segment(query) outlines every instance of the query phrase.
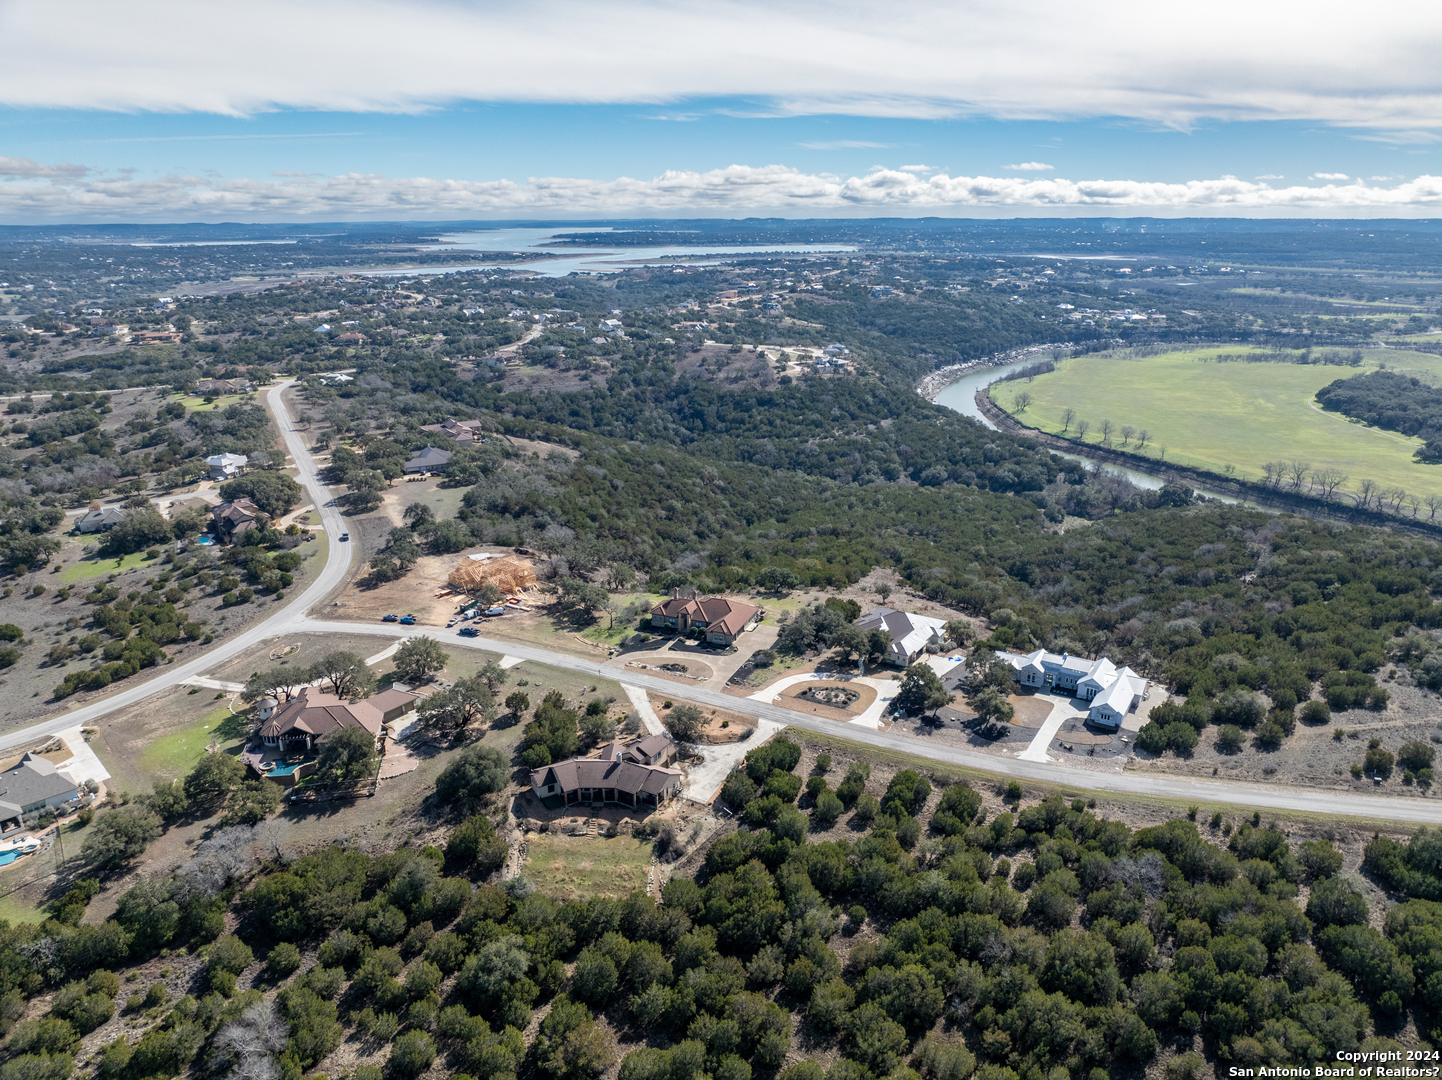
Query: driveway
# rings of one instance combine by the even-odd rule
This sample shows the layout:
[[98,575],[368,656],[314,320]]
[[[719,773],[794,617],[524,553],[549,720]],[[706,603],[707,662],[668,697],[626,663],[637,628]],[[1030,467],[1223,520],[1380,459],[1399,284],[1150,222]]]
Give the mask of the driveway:
[[738,766],[750,749],[766,742],[786,725],[765,719],[759,720],[751,737],[745,741],[724,745],[699,747],[704,759],[701,764],[687,767],[687,779],[681,795],[690,801],[708,804],[714,799],[729,773]]

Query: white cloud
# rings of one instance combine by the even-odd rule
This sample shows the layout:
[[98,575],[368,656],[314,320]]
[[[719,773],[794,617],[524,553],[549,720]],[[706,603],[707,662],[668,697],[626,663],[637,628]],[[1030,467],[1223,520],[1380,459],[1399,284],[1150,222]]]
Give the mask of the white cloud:
[[1149,211],[1162,214],[1286,215],[1437,214],[1442,208],[1442,176],[1424,176],[1388,188],[1367,184],[1276,187],[1229,177],[1184,182],[930,175],[883,169],[847,178],[808,173],[781,165],[758,167],[736,165],[706,172],[671,170],[650,179],[619,178],[611,181],[558,177],[535,177],[525,182],[386,177],[370,174],[327,176],[280,175],[268,180],[175,175],[143,180],[128,174],[87,174],[78,166],[49,167],[27,162],[32,171],[0,184],[0,217],[10,220],[153,220],[438,219],[544,213],[554,216],[660,212],[729,215],[765,210],[800,216],[825,213],[1024,213],[1075,214]]
[[796,144],[801,148],[815,150],[860,149],[883,149],[892,148],[893,144],[866,141],[848,140],[836,140],[832,141],[812,142],[804,142]]
[[51,165],[39,163],[25,158],[0,156],[0,178],[17,178],[26,179],[49,178],[74,178],[83,176],[90,172],[88,167],[64,163]]
[[1261,181],[1279,180],[1286,178],[1281,174],[1265,174],[1254,177],[1254,179]]
[[915,165],[904,165],[900,167],[900,171],[921,174],[928,173],[936,171],[933,167],[921,164]]
[[1054,171],[1054,166],[1048,164],[1035,161],[1006,165],[1007,169],[1017,171],[1032,171],[1036,172],[1047,171]]
[[1309,179],[1328,181],[1345,181],[1349,179],[1348,174],[1342,173],[1327,173],[1319,172],[1311,175]]
[[1442,5],[1409,8],[1406,34],[1387,18],[1360,18],[1350,5],[1234,0],[1159,8],[1143,0],[1063,5],[1050,0],[899,0],[882,6],[857,0],[610,0],[306,0],[233,0],[225,5],[163,0],[128,5],[108,0],[6,0],[1,5],[0,103],[14,107],[61,107],[243,114],[278,107],[332,111],[416,111],[461,100],[661,103],[710,98],[744,98],[764,113],[843,112],[882,116],[1130,117],[1183,127],[1200,119],[1298,119],[1410,132],[1442,129],[1442,82],[1435,60],[1442,38]]

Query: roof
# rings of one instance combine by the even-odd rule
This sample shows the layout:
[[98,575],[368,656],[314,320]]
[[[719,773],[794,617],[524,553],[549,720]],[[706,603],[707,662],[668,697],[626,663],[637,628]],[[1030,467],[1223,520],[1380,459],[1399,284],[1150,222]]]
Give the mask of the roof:
[[453,454],[447,451],[428,446],[416,453],[408,461],[406,466],[417,465],[446,465],[451,459]]
[[664,600],[652,608],[652,614],[658,614],[668,618],[675,618],[682,614],[690,615],[691,621],[705,623],[708,630],[715,629],[734,636],[742,632],[747,624],[760,612],[759,608],[718,596],[696,598],[674,597]]
[[219,503],[212,511],[212,516],[219,520],[233,522],[252,520],[264,515],[249,497]]
[[295,731],[319,737],[343,727],[358,727],[378,736],[382,726],[382,711],[369,699],[353,703],[311,687],[303,687],[295,698],[281,706],[260,729],[262,737],[271,738]]
[[229,453],[222,453],[208,457],[204,459],[207,465],[220,467],[231,466],[242,466],[248,463],[248,456]]
[[395,708],[403,706],[421,699],[422,695],[398,688],[394,685],[373,695],[364,701],[371,705],[383,714]]
[[78,790],[76,783],[70,778],[57,770],[55,765],[47,759],[28,755],[18,765],[0,774],[0,809],[13,814],[24,812],[24,808],[48,801],[58,796],[75,794]]
[[122,520],[126,516],[124,509],[114,506],[107,506],[87,511],[77,519],[77,524],[83,523],[104,522],[116,523]]
[[856,625],[866,631],[884,629],[891,634],[891,652],[902,657],[908,657],[942,635],[946,624],[944,620],[889,608],[881,607],[870,612],[858,619]]
[[613,788],[635,793],[658,795],[679,783],[681,774],[678,770],[642,765],[624,759],[587,758],[565,760],[533,771],[531,775],[532,785],[539,788],[555,783],[565,792],[582,788]]
[[673,745],[673,741],[669,736],[660,734],[653,734],[642,739],[629,748],[647,757],[653,757],[663,752]]

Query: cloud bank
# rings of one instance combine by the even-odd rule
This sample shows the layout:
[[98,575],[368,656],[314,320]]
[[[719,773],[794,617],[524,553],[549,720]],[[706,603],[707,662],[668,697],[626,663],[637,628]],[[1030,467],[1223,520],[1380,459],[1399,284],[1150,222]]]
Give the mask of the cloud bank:
[[185,174],[140,180],[127,175],[101,175],[70,165],[49,167],[18,159],[0,159],[0,212],[7,220],[142,220],[451,219],[463,217],[689,214],[730,215],[764,210],[797,217],[852,212],[882,214],[1047,212],[1055,215],[1125,213],[1197,214],[1434,215],[1442,211],[1442,177],[1428,175],[1391,186],[1364,183],[1276,186],[1229,177],[1180,183],[1118,180],[930,175],[884,168],[850,178],[808,173],[782,165],[757,167],[738,165],[706,172],[669,171],[650,179],[533,178],[525,182],[386,177],[368,174],[328,176],[280,174],[268,179],[219,179]]
[[7,43],[0,71],[0,105],[242,114],[279,107],[344,111],[413,111],[459,101],[648,102],[740,97],[758,103],[758,111],[909,116],[987,115],[1005,118],[1132,117],[1182,126],[1200,119],[1301,119],[1396,130],[1412,140],[1442,127],[1442,5],[1408,8],[1404,34],[1391,17],[1361,17],[1354,5],[1296,0],[1215,0],[1207,4],[1161,6],[1140,0],[1063,4],[1048,0],[898,0],[881,6],[856,0],[610,0],[306,0],[240,0],[210,5],[178,0],[119,5],[111,0],[0,0],[0,39]]

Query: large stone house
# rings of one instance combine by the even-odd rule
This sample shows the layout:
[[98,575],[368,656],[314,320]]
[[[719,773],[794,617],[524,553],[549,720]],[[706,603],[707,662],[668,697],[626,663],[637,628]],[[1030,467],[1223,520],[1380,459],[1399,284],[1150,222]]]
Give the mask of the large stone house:
[[673,630],[682,635],[688,634],[693,628],[703,631],[704,640],[710,644],[733,645],[741,633],[754,629],[762,620],[764,612],[759,608],[718,596],[698,597],[695,590],[675,588],[669,598],[654,606],[651,611],[651,625],[659,629]]
[[1055,654],[1039,649],[1029,654],[998,652],[996,658],[1010,665],[1018,683],[1025,687],[1063,692],[1090,703],[1088,719],[1098,726],[1114,730],[1120,727],[1123,717],[1148,695],[1149,680],[1127,667],[1118,668],[1106,657],[1095,660],[1063,654]]
[[597,757],[568,759],[533,770],[530,777],[533,793],[549,808],[556,809],[564,806],[612,803],[649,812],[662,806],[680,792],[682,776],[679,770],[667,766],[676,760],[676,747],[670,738],[657,734],[630,744],[615,742],[606,745]]

